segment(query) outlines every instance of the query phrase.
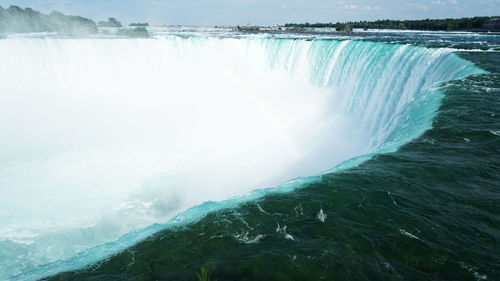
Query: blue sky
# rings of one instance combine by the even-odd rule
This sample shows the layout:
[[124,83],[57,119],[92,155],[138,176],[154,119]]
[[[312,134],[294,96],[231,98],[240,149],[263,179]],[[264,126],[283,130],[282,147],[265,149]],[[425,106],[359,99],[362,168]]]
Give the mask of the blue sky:
[[56,10],[69,14],[77,14],[97,20],[105,19],[110,16],[115,17],[125,23],[144,21],[161,24],[224,24],[228,25],[261,24],[281,24],[289,22],[331,22],[355,20],[394,19],[413,19],[482,16],[489,16],[500,15],[500,0],[341,0],[192,0],[16,0],[0,0],[0,6],[7,7],[14,4],[23,7],[31,7],[43,12],[48,12]]

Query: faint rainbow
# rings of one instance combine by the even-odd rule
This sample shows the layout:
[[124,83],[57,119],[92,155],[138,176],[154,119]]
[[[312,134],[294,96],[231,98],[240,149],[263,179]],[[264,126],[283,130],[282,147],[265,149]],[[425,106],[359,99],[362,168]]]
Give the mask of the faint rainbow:
[[264,113],[269,119],[270,125],[275,129],[279,136],[281,140],[294,160],[300,160],[303,156],[300,147],[279,119],[275,117],[273,111],[252,89],[247,82],[243,80],[229,71],[225,69],[223,69],[224,74],[227,76],[239,86],[243,93],[245,93],[258,109]]

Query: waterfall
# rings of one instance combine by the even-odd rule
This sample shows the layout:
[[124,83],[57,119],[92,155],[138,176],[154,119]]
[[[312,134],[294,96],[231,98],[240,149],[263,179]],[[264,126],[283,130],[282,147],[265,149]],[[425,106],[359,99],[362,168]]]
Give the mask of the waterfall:
[[195,219],[216,208],[265,194],[266,188],[286,185],[287,181],[300,178],[299,183],[335,167],[350,167],[352,158],[395,150],[429,128],[443,98],[439,88],[442,82],[460,78],[482,71],[449,50],[361,41],[304,40],[257,38],[172,38],[150,39],[5,39],[0,41],[0,278],[36,278],[60,271],[83,266],[132,244],[161,227],[158,223],[179,222],[183,214]]

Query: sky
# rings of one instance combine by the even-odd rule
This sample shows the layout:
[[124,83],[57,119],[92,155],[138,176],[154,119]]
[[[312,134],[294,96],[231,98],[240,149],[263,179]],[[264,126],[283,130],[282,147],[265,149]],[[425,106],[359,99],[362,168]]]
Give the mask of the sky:
[[383,19],[414,19],[437,18],[453,18],[479,16],[500,16],[500,0],[345,0],[341,1],[335,0],[16,0],[0,0],[0,5],[5,8],[11,5],[17,5],[23,7],[30,7],[42,12],[47,13],[53,10],[57,10],[66,14],[79,15],[97,20],[102,20],[110,17],[114,17],[126,24],[133,22],[147,22],[154,24],[219,25],[238,25],[252,24],[261,25],[282,24],[292,22],[338,22]]

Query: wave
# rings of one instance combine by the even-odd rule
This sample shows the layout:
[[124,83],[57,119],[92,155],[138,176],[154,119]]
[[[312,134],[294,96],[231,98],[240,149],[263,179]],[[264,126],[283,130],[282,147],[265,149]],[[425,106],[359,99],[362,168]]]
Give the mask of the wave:
[[443,96],[439,89],[443,82],[484,72],[447,49],[435,49],[377,42],[254,38],[238,39],[173,37],[152,39],[0,39],[0,78],[0,125],[2,132],[0,143],[0,183],[2,194],[0,201],[0,279],[33,280],[62,271],[80,268],[126,248],[160,230],[195,221],[211,211],[232,206],[274,192],[287,192],[316,180],[324,173],[354,166],[376,154],[393,151],[430,128]]

